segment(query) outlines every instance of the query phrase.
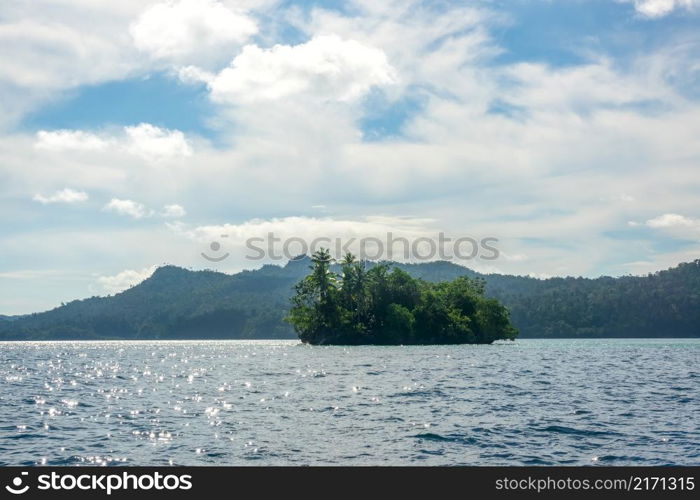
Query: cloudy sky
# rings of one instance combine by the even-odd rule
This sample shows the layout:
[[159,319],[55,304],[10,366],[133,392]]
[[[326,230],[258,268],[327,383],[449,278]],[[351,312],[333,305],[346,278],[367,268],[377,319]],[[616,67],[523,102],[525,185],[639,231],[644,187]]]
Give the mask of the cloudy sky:
[[[43,310],[76,298],[113,293],[139,281],[163,263],[231,272],[263,264],[246,258],[244,239],[273,232],[283,238],[380,236],[388,231],[414,238],[438,234],[498,238],[501,257],[495,261],[474,260],[462,263],[483,271],[547,276],[647,274],[700,256],[700,0],[318,1],[189,0],[157,1],[38,0],[0,3],[0,315]],[[201,258],[215,240],[230,257],[214,264]]]

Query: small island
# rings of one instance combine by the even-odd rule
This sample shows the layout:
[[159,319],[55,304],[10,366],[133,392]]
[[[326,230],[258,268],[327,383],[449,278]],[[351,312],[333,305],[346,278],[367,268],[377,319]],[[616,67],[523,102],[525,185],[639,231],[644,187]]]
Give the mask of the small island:
[[293,326],[302,342],[317,345],[424,345],[447,344],[488,344],[501,339],[513,340],[518,332],[511,324],[508,310],[495,299],[484,297],[485,285],[484,280],[461,277],[449,282],[431,283],[411,277],[408,273],[381,262],[367,270],[365,264],[348,253],[340,264],[341,273],[332,272],[331,265],[333,261],[328,250],[321,249],[312,255],[311,273],[296,285],[291,308],[286,320]]

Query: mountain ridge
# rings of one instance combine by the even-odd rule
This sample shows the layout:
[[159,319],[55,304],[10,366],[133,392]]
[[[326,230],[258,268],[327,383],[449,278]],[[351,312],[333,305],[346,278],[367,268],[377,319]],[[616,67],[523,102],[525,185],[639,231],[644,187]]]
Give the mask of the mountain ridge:
[[[295,338],[292,328],[282,320],[288,309],[293,285],[308,272],[308,258],[299,258],[282,266],[266,265],[259,269],[230,274],[209,270],[194,271],[170,265],[162,266],[143,282],[115,295],[76,300],[48,311],[16,317],[5,317],[0,322],[0,340],[77,339],[164,339]],[[451,262],[443,261],[416,264],[392,263],[415,277],[431,281],[446,281],[461,276],[485,279],[487,295],[498,299],[509,308],[513,322],[524,338],[545,337],[549,338],[658,337],[700,337],[700,259],[644,276],[633,276],[588,278],[576,277],[542,279],[524,276],[483,274]]]

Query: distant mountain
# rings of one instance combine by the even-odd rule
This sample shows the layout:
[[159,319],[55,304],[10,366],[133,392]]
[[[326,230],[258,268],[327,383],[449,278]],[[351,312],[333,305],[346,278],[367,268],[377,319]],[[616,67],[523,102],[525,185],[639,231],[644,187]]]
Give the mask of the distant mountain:
[[[191,271],[173,266],[161,267],[142,283],[116,295],[74,301],[50,311],[0,320],[0,339],[213,339],[236,338],[295,338],[294,332],[283,320],[288,308],[293,285],[308,273],[308,259],[302,258],[283,267],[267,265],[258,270],[229,275],[212,271]],[[542,280],[528,277],[492,274],[484,275],[453,263],[437,262],[414,264],[394,264],[416,277],[431,281],[451,280],[462,275],[485,278],[487,295],[497,298],[510,309],[513,324],[520,330],[520,338],[546,337],[550,338],[643,337],[700,337],[700,259],[643,277],[557,278]]]

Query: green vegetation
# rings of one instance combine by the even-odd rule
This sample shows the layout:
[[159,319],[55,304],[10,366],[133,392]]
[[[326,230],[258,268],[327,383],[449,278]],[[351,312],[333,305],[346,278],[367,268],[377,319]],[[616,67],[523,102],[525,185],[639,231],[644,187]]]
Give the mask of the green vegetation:
[[[259,269],[230,275],[212,271],[192,271],[172,266],[159,267],[151,277],[140,284],[113,296],[75,300],[49,311],[21,316],[0,317],[0,340],[75,339],[187,339],[218,338],[297,338],[292,325],[283,321],[289,310],[295,284],[308,274],[309,257],[301,257],[282,266],[266,265]],[[573,277],[542,279],[520,276],[481,274],[459,265],[445,261],[414,264],[389,263],[392,269],[399,269],[428,283],[421,285],[427,294],[431,284],[466,277],[486,283],[484,296],[496,299],[508,308],[512,324],[519,330],[519,338],[700,337],[700,259],[670,269],[643,276],[603,277],[594,279]],[[342,263],[329,265],[330,273],[343,275]],[[361,272],[368,274],[376,267],[388,265],[368,262]],[[392,322],[401,322],[401,310],[394,308]],[[447,285],[434,285],[437,290]]]
[[507,309],[496,300],[484,297],[485,281],[461,276],[450,282],[431,283],[411,277],[407,272],[383,263],[366,270],[364,263],[357,262],[352,254],[347,254],[341,265],[341,273],[337,274],[330,270],[332,260],[328,250],[321,249],[312,256],[312,272],[296,285],[291,308],[287,319],[294,327],[303,342],[313,344],[341,344],[348,345],[371,344],[387,345],[408,344],[489,344],[498,339],[515,339],[517,332],[510,323]]

